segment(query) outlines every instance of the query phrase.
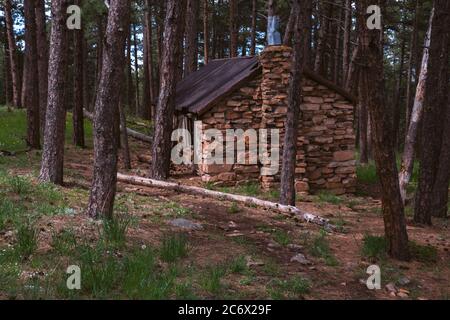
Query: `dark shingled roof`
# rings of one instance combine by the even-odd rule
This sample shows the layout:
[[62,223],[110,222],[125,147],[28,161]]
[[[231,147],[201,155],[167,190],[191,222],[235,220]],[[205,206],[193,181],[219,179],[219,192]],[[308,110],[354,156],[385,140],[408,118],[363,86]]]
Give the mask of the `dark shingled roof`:
[[[197,114],[201,115],[206,112],[216,103],[224,97],[242,86],[248,81],[261,72],[261,67],[258,57],[240,57],[238,58],[214,60],[199,70],[185,77],[177,86],[176,107],[178,111]],[[351,102],[355,101],[354,97],[340,87],[311,71],[305,69],[304,75],[309,78],[335,91],[347,99]]]

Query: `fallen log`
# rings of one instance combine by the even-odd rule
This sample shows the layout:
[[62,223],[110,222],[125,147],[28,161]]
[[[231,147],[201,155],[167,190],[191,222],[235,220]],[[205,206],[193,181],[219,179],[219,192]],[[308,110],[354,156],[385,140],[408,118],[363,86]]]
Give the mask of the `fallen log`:
[[294,216],[309,223],[311,223],[322,226],[328,231],[335,231],[336,227],[329,223],[329,220],[320,217],[311,213],[305,212],[294,206],[289,206],[248,196],[238,195],[220,192],[206,189],[194,186],[183,185],[178,183],[156,180],[134,176],[125,175],[118,173],[117,177],[120,182],[136,185],[164,189],[208,197],[218,199],[232,201],[276,211],[290,216]]
[[[153,141],[152,137],[146,135],[129,128],[126,128],[127,132],[128,135],[138,140],[149,143],[152,143]],[[88,111],[84,109],[83,112],[85,117],[92,121],[94,117],[93,114]],[[122,131],[122,126],[121,129]]]

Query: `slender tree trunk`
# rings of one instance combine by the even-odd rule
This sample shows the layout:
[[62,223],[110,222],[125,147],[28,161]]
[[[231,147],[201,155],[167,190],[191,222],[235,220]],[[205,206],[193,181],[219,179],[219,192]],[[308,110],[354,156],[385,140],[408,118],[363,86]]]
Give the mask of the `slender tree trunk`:
[[251,33],[251,37],[250,54],[251,56],[255,56],[256,54],[256,43],[257,23],[257,0],[252,0],[252,14]]
[[40,112],[41,132],[45,132],[45,120],[47,103],[48,85],[48,44],[46,32],[45,2],[44,0],[36,0],[36,16],[37,38],[38,64],[39,84],[39,98]]
[[409,131],[408,129],[410,125],[412,98],[412,72],[414,64],[415,58],[415,53],[417,45],[418,21],[418,16],[419,0],[416,0],[416,3],[414,13],[414,22],[413,27],[410,44],[410,50],[408,62],[407,87],[406,85],[407,90],[406,95],[406,106],[405,111],[406,109],[405,121],[406,126],[405,140]]
[[322,73],[320,72],[323,68],[324,43],[327,33],[327,27],[328,23],[324,13],[325,5],[323,1],[324,0],[318,0],[319,6],[319,10],[320,18],[319,16],[320,25],[318,33],[317,45],[316,52],[316,56],[314,64],[314,69],[316,73]]
[[126,128],[126,116],[122,104],[119,104],[120,120],[120,127],[122,128],[120,136],[121,138],[121,143],[123,158],[124,167],[128,170],[131,170],[131,163],[129,145],[128,140],[128,136]]
[[204,52],[204,58],[205,64],[208,64],[209,60],[209,25],[208,21],[209,13],[209,0],[204,0],[203,3],[203,22]]
[[358,16],[360,29],[359,38],[361,69],[361,76],[359,82],[367,96],[367,106],[370,114],[373,138],[374,155],[381,186],[383,215],[385,227],[385,235],[388,253],[394,258],[401,260],[408,260],[410,256],[403,202],[400,193],[394,148],[392,137],[392,124],[388,108],[384,101],[383,50],[381,31],[377,29],[369,30],[366,24],[366,8],[370,5],[369,0],[361,0],[359,4]]
[[188,75],[193,72],[197,71],[198,53],[198,43],[197,22],[199,7],[199,0],[188,0],[187,3],[186,26],[186,42],[185,69],[185,75]]
[[292,41],[292,37],[294,29],[296,22],[297,13],[295,12],[295,8],[294,4],[291,8],[288,22],[286,27],[284,36],[283,40],[283,44],[286,46],[290,46]]
[[238,7],[237,1],[239,0],[230,0],[229,4],[230,8],[230,23],[229,21],[230,27],[230,57],[237,57],[238,43],[238,36],[237,15],[237,5]]
[[296,194],[295,187],[295,170],[296,166],[298,137],[300,113],[300,107],[302,100],[302,76],[305,62],[304,57],[305,52],[303,47],[305,42],[302,40],[304,35],[304,25],[306,19],[305,10],[305,1],[295,0],[293,5],[296,7],[297,17],[295,27],[294,59],[291,74],[291,78],[289,90],[289,95],[288,110],[286,116],[286,127],[283,151],[283,156],[281,178],[281,182],[280,203],[286,205],[295,205]]
[[126,60],[127,64],[127,92],[128,100],[127,98],[128,106],[129,110],[133,112],[134,112],[135,108],[135,94],[133,82],[132,66],[131,53],[132,49],[130,48],[132,47],[131,40],[131,30],[132,29],[128,28],[127,49],[127,56]]
[[141,116],[145,119],[151,119],[152,110],[151,104],[153,92],[152,91],[152,83],[149,76],[152,76],[151,67],[149,59],[151,58],[151,52],[149,52],[149,45],[151,33],[151,4],[149,0],[144,16],[143,27],[144,25],[143,36],[143,68],[144,72],[143,87],[143,104],[141,112]]
[[[85,147],[84,124],[83,110],[85,105],[84,104],[84,34],[84,29],[82,28],[79,30],[74,30],[75,35],[74,36],[74,96],[73,119],[73,141],[76,146],[83,148]],[[80,1],[75,2],[80,6]]]
[[[393,107],[394,130],[394,143],[397,150],[399,145],[400,130],[400,126],[401,108],[400,108],[402,93],[402,85],[404,66],[405,55],[406,45],[406,41],[402,40],[400,52],[400,59],[398,75],[396,81],[395,93],[394,98],[393,104],[394,108]],[[405,25],[403,22],[403,33],[405,30]]]
[[103,56],[103,63],[104,67],[101,72],[98,94],[96,99],[94,121],[94,167],[92,184],[87,213],[90,217],[97,218],[102,216],[108,218],[112,218],[113,214],[114,201],[116,192],[117,172],[117,142],[118,133],[112,124],[116,122],[119,117],[120,79],[123,74],[124,51],[123,50],[129,24],[130,0],[110,0],[108,19]]
[[[431,42],[429,52],[428,76],[426,80],[425,99],[424,104],[421,149],[422,155],[420,163],[419,183],[416,196],[414,222],[423,224],[432,225],[432,219],[433,200],[435,195],[435,184],[438,179],[439,169],[441,165],[448,165],[448,163],[443,164],[439,163],[442,156],[445,160],[447,150],[442,154],[442,144],[447,142],[443,138],[443,134],[448,123],[444,122],[446,113],[449,88],[449,50],[448,46],[449,42],[450,8],[450,2],[443,0],[435,0],[434,5],[434,17],[431,29]],[[441,177],[440,188],[447,184],[446,177]]]
[[368,111],[366,106],[366,102],[368,101],[367,93],[360,85],[359,94],[359,101],[358,105],[359,109],[359,117],[358,121],[359,127],[359,139],[360,161],[361,164],[367,164],[369,160],[369,152],[368,147],[369,149],[368,122]]
[[416,91],[416,94],[407,132],[402,158],[402,162],[399,177],[400,189],[403,201],[405,202],[407,194],[407,187],[411,178],[414,166],[415,147],[417,144],[417,139],[420,121],[421,121],[423,113],[423,105],[425,97],[426,83],[428,75],[429,47],[430,49],[432,27],[434,14],[434,8],[430,18],[429,27],[425,39],[423,56],[421,69]]
[[444,129],[438,169],[436,176],[436,180],[433,187],[432,202],[432,206],[431,211],[433,216],[443,218],[447,218],[448,206],[449,192],[450,170],[450,125],[448,125],[450,122],[450,97],[447,97],[447,107],[445,123],[447,124]]
[[9,61],[11,73],[12,86],[13,92],[13,105],[17,107],[21,107],[21,82],[17,58],[17,53],[16,44],[13,27],[13,20],[12,15],[11,0],[5,0],[4,6],[5,12],[5,20],[9,51]]
[[25,56],[26,66],[25,81],[24,104],[27,109],[27,144],[30,148],[39,149],[40,147],[40,126],[39,103],[38,75],[36,29],[35,8],[35,1],[27,0],[24,2],[25,24]]
[[158,102],[156,115],[155,134],[152,152],[152,168],[151,176],[156,179],[165,180],[169,177],[171,144],[171,138],[175,105],[176,78],[177,64],[179,53],[181,22],[182,12],[185,5],[185,1],[175,0],[169,0],[167,3],[167,11],[164,26],[165,41],[162,53],[160,88],[160,93]]
[[135,91],[136,89],[135,95],[135,99],[136,105],[135,107],[136,113],[134,113],[138,116],[141,115],[140,108],[140,100],[139,79],[139,70],[138,57],[137,34],[136,27],[136,23],[133,23],[133,37],[134,57],[134,65],[135,85]]
[[66,16],[67,0],[56,0],[52,2],[52,20],[51,39],[49,63],[49,90],[44,139],[44,144],[40,174],[39,179],[44,182],[50,182],[61,185],[63,184],[64,153],[66,105],[64,97],[67,63],[67,52],[68,42],[66,22]]
[[352,11],[351,4],[351,0],[345,0],[344,8],[345,12],[344,17],[344,27],[343,46],[342,69],[342,74],[343,78],[342,82],[344,85],[347,83],[347,79],[349,68],[350,41],[351,25]]

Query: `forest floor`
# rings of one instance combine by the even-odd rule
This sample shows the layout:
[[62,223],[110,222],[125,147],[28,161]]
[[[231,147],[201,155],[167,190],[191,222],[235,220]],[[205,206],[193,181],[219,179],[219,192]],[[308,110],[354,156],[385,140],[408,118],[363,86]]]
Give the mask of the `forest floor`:
[[[23,141],[25,134],[24,113],[0,108],[0,150],[7,151],[0,154],[0,299],[92,298],[97,299],[400,299],[450,299],[450,237],[448,220],[434,220],[434,226],[425,228],[412,224],[411,208],[407,208],[409,236],[414,259],[409,262],[397,262],[385,256],[381,207],[373,164],[358,169],[358,191],[356,195],[336,196],[326,193],[299,197],[298,207],[331,220],[339,228],[338,232],[327,233],[318,226],[255,207],[152,188],[139,187],[119,183],[114,223],[94,221],[84,215],[89,193],[92,162],[92,127],[86,122],[88,148],[81,149],[71,145],[71,124],[68,120],[65,155],[65,187],[37,183],[41,151],[25,152]],[[145,176],[149,166],[137,158],[150,154],[149,146],[131,140],[133,170],[126,172],[120,163],[120,172]],[[255,183],[242,186],[218,189],[226,192],[244,194],[276,201],[277,192],[263,192]],[[68,290],[66,286],[66,268],[71,265],[81,266],[81,290]],[[381,268],[382,290],[368,290],[366,269],[374,263]],[[173,178],[184,183],[202,185],[200,180],[186,173],[176,173]],[[172,222],[180,217],[195,224],[189,231],[173,226]]]

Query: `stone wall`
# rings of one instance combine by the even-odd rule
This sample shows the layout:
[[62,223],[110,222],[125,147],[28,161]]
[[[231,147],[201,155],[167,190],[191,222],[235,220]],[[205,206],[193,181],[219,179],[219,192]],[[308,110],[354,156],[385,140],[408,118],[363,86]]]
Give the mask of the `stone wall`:
[[[326,189],[338,194],[355,192],[356,166],[354,149],[355,143],[355,135],[353,131],[353,105],[333,90],[305,76],[303,86],[303,99],[298,141],[298,148],[296,174],[296,188],[298,192],[305,192]],[[204,130],[212,128],[218,129],[225,133],[227,129],[267,129],[276,128],[280,130],[280,147],[283,147],[285,119],[287,109],[292,49],[282,46],[266,48],[261,56],[262,74],[226,98],[200,117]],[[203,165],[198,168],[203,181],[231,185],[248,181],[260,181],[263,188],[279,188],[280,174],[272,176],[260,176],[261,164],[247,164],[229,165]],[[244,157],[248,160],[250,154],[246,153]],[[208,146],[210,142],[204,142],[204,147]],[[283,152],[280,148],[280,159]]]

